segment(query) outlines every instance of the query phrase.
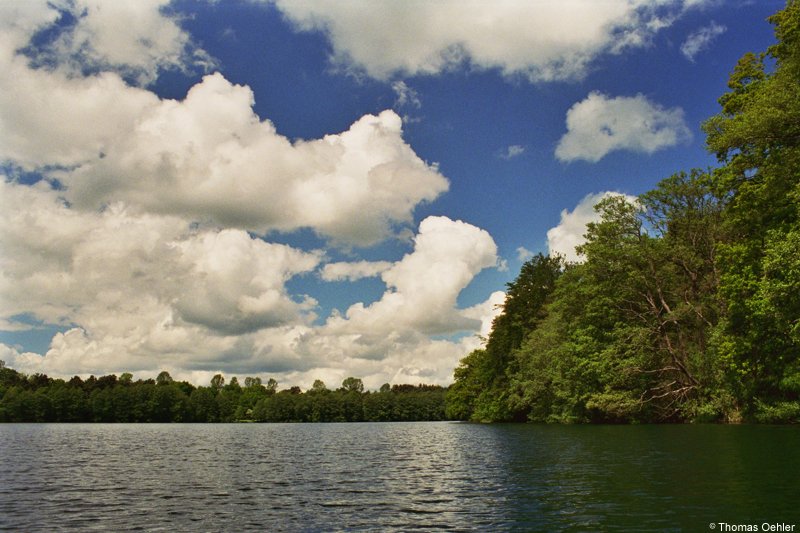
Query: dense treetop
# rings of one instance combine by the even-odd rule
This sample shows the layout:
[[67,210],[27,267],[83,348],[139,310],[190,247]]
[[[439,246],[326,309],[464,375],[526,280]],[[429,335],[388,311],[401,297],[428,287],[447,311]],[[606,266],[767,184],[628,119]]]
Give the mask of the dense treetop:
[[424,421],[444,419],[444,389],[438,386],[424,385],[384,385],[378,392],[364,392],[362,380],[352,377],[345,379],[341,388],[330,391],[320,379],[305,394],[297,387],[279,391],[275,380],[270,378],[265,386],[259,377],[246,377],[243,388],[235,376],[227,383],[222,375],[215,375],[208,386],[196,387],[190,383],[175,381],[165,370],[154,379],[132,381],[132,374],[112,375],[82,379],[76,376],[67,381],[38,374],[26,376],[0,364],[0,422],[233,422],[237,421],[284,422]]

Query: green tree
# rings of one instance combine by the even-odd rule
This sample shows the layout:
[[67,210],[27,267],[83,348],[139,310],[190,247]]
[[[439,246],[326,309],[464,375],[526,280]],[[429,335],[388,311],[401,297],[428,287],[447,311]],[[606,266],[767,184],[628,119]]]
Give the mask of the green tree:
[[239,402],[241,391],[237,383],[237,387],[232,387],[229,385],[219,391],[216,397],[217,410],[218,410],[220,422],[232,422],[236,420],[236,412]]
[[217,406],[216,399],[217,391],[212,387],[199,387],[191,393],[189,400],[189,411],[192,422],[217,422],[219,419],[219,410]]
[[453,418],[492,421],[524,418],[524,414],[512,412],[508,399],[509,377],[516,372],[514,352],[522,343],[525,336],[544,316],[544,307],[564,267],[564,261],[558,257],[553,258],[539,254],[525,263],[516,279],[507,285],[506,299],[501,313],[494,319],[491,332],[484,348],[474,351],[461,361],[454,374],[454,382],[447,394],[447,416]]
[[363,416],[366,421],[376,421],[384,422],[392,420],[394,407],[393,395],[388,384],[384,384],[378,393],[366,393],[363,398]]
[[225,387],[225,389],[234,391],[241,392],[241,387],[236,376],[233,376],[230,381]]
[[212,378],[210,384],[213,389],[218,390],[222,389],[225,383],[225,378],[220,374],[215,374]]
[[260,377],[246,377],[244,382],[245,386],[245,388],[257,387],[261,387],[262,385],[262,381]]
[[188,407],[188,400],[182,390],[178,387],[171,383],[163,383],[154,387],[150,396],[148,407],[150,421],[157,422],[181,422],[185,421],[189,418]]
[[777,43],[761,55],[746,54],[739,62],[728,80],[730,91],[720,98],[721,112],[704,123],[708,146],[724,165],[715,175],[717,188],[729,198],[724,215],[730,239],[719,248],[720,292],[725,304],[725,311],[716,336],[719,358],[723,362],[728,386],[739,400],[744,417],[764,411],[786,413],[786,420],[798,420],[800,409],[796,409],[800,376],[797,369],[800,347],[796,334],[800,285],[795,251],[800,224],[800,3],[792,0],[769,20],[774,24]]
[[459,420],[471,420],[475,411],[476,402],[490,380],[489,361],[485,349],[478,349],[473,351],[461,360],[454,371],[454,382],[449,388],[446,399],[446,410],[448,418]]
[[63,422],[82,422],[88,420],[88,408],[83,391],[77,388],[61,383],[51,388],[49,392],[50,399],[54,413],[54,421]]
[[345,391],[350,392],[362,393],[364,390],[364,386],[362,380],[358,378],[353,377],[349,377],[342,381],[342,387]]

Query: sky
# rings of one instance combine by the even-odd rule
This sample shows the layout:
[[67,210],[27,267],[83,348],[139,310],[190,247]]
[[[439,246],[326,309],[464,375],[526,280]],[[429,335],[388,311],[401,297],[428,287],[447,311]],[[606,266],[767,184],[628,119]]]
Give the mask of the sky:
[[521,264],[535,254],[560,253],[573,262],[595,202],[613,192],[634,198],[673,173],[716,164],[705,148],[701,122],[719,111],[718,99],[739,56],[764,51],[775,39],[767,17],[785,5],[779,0],[500,0],[496,1],[288,0],[3,0],[0,7],[0,359],[19,371],[61,377],[130,373],[147,379],[166,369],[176,378],[206,385],[212,375],[275,377],[280,385],[307,388],[318,378],[333,387],[352,375],[374,390],[384,383],[449,384],[458,361],[482,343]]

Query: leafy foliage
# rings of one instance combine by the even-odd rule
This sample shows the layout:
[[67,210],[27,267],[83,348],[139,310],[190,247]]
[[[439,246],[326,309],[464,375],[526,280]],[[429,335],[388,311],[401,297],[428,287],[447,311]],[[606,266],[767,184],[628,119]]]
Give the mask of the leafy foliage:
[[242,388],[234,376],[226,386],[221,375],[214,376],[209,387],[196,387],[186,382],[176,382],[164,371],[155,379],[132,381],[132,376],[126,372],[121,379],[111,375],[83,380],[77,376],[68,381],[53,379],[41,374],[26,376],[1,364],[0,369],[0,422],[234,422],[238,421],[285,422],[423,421],[444,419],[444,388],[430,385],[386,385],[378,392],[365,392],[361,379],[348,377],[337,391],[328,390],[320,380],[305,394],[296,387],[277,392],[277,381],[270,379],[265,387],[259,377],[246,377]]
[[455,382],[448,392],[448,416],[453,418],[481,420],[498,420],[516,418],[514,411],[506,400],[509,378],[515,371],[515,360],[512,353],[522,344],[527,332],[534,328],[544,316],[544,306],[554,288],[564,263],[559,257],[553,258],[539,254],[525,263],[515,281],[508,284],[506,300],[502,311],[493,321],[491,334],[484,349],[476,350],[464,359],[455,371]]
[[704,123],[708,148],[718,156],[721,166],[710,171],[695,170],[674,174],[632,204],[622,196],[607,197],[596,206],[600,220],[587,226],[586,241],[578,250],[586,261],[566,266],[542,255],[527,263],[509,289],[503,312],[495,321],[485,347],[469,354],[455,371],[455,381],[448,394],[448,415],[462,419],[494,421],[523,419],[545,422],[733,421],[800,422],[800,139],[800,2],[793,0],[772,18],[778,43],[760,55],[747,53],[735,67],[729,81],[730,92],[720,97],[721,112]]

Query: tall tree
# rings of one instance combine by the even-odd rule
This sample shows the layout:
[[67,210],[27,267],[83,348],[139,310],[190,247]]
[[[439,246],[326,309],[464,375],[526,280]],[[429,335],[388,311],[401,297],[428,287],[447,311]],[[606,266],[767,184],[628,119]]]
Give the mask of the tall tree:
[[800,367],[800,339],[798,321],[800,305],[800,260],[797,253],[800,241],[800,2],[790,0],[785,9],[772,16],[777,43],[761,55],[746,54],[739,62],[728,80],[730,91],[719,99],[723,110],[704,124],[708,145],[724,165],[716,174],[717,186],[729,199],[724,218],[732,239],[720,248],[720,292],[725,301],[726,311],[720,330],[719,356],[727,362],[726,371],[729,384],[743,400],[742,410],[747,414],[773,405],[785,414],[793,410],[795,418],[800,418]]
[[507,284],[507,292],[502,312],[494,319],[491,332],[484,348],[475,350],[462,360],[454,375],[455,381],[447,393],[448,403],[447,411],[449,417],[482,420],[506,420],[520,418],[510,408],[508,401],[508,378],[516,371],[513,353],[522,343],[525,336],[544,316],[544,307],[564,266],[563,259],[538,254],[523,264],[520,273],[514,281]]

